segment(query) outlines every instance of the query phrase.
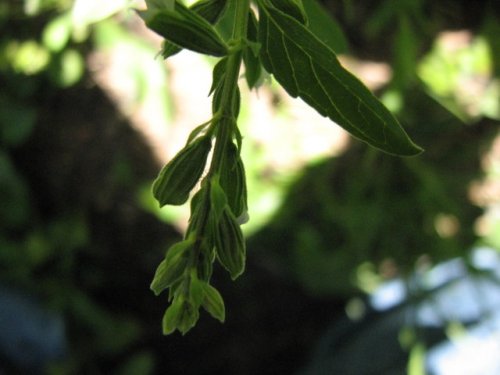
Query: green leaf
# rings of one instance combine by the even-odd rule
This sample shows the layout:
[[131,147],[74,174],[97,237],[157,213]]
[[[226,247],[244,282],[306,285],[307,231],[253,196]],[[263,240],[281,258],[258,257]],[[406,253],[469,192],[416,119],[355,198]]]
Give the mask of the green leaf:
[[226,11],[227,0],[201,0],[192,5],[190,9],[199,15],[206,20],[211,24],[217,23],[219,19],[223,16],[225,9]]
[[[217,23],[224,13],[227,4],[227,0],[201,0],[192,5],[189,9],[200,16],[213,25]],[[165,39],[162,46],[162,50],[161,54],[165,59],[176,54],[182,50],[182,48],[175,44]]]
[[219,320],[222,324],[225,320],[225,308],[223,299],[219,292],[213,287],[207,283],[204,284],[205,289],[204,298],[202,303],[202,307],[213,317]]
[[258,0],[260,16],[259,39],[262,44],[261,57],[264,66],[286,90],[293,98],[298,96],[324,116],[328,117],[359,139],[387,153],[399,155],[417,155],[422,149],[413,143],[395,118],[373,94],[355,77],[341,66],[336,57],[335,53],[316,37],[303,25],[294,18],[273,7],[268,0]]
[[143,16],[148,27],[179,47],[186,48],[199,53],[221,57],[227,55],[227,46],[210,23],[202,17],[180,3],[176,3],[175,11],[165,9]]
[[210,96],[217,89],[222,87],[226,71],[227,60],[227,56],[223,58],[214,66],[212,76],[212,84],[209,93]]
[[175,1],[176,0],[146,0],[146,5],[148,10],[164,10],[162,9],[172,10],[174,9]]
[[153,195],[158,201],[161,207],[167,204],[176,205],[180,205],[186,202],[190,193],[202,175],[211,146],[211,138],[207,135],[194,140],[192,143],[187,145],[161,170],[158,177],[153,183]]
[[347,40],[340,26],[335,20],[319,2],[318,0],[307,0],[304,4],[304,8],[308,18],[315,21],[313,22],[309,22],[308,29],[319,39],[330,48],[337,53],[347,52],[348,46]]
[[292,17],[302,24],[307,24],[307,17],[301,0],[269,0],[273,7],[286,14]]

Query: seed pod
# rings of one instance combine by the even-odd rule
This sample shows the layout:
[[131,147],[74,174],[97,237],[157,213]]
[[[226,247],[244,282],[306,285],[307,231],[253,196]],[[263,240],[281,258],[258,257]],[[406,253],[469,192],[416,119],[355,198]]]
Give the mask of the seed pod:
[[192,305],[191,301],[183,301],[183,303],[177,326],[177,328],[183,335],[189,331],[195,325],[199,318],[199,310]]
[[222,163],[220,177],[220,184],[226,195],[228,203],[234,215],[238,219],[243,216],[246,216],[247,210],[247,195],[246,180],[244,166],[236,146],[232,141],[226,148],[225,157]]
[[180,279],[184,272],[186,267],[188,258],[187,259],[188,252],[194,241],[189,239],[177,243],[170,247],[163,261],[158,266],[150,288],[157,296],[164,290]]
[[227,55],[227,47],[225,43],[211,24],[202,17],[180,3],[176,3],[175,11],[164,9],[151,15],[146,21],[148,27],[166,39],[180,47],[189,49],[193,51],[209,55],[220,57]]
[[180,296],[175,298],[172,304],[166,311],[163,318],[163,331],[164,335],[172,334],[177,328],[183,335],[195,325],[199,317],[199,313],[198,309],[194,308],[190,301]]
[[201,245],[202,247],[198,258],[197,267],[197,273],[200,280],[207,281],[211,279],[213,268],[213,263],[215,255],[213,250],[213,246],[207,240]]
[[224,322],[225,318],[225,308],[223,299],[219,292],[213,287],[207,283],[205,285],[205,289],[204,298],[202,302],[202,307],[213,317],[217,319],[222,323]]
[[214,225],[213,231],[217,256],[222,266],[228,270],[233,280],[243,273],[245,266],[245,260],[246,252],[245,243],[241,229],[236,219],[228,206],[225,207],[218,221],[212,220],[212,225]]
[[159,175],[153,184],[153,195],[158,201],[161,207],[167,204],[176,205],[184,204],[187,200],[191,191],[199,180],[204,170],[207,158],[211,148],[211,140],[209,136],[205,136],[195,140],[191,143],[187,145],[160,171]]
[[198,310],[202,303],[204,298],[205,292],[205,282],[200,280],[196,275],[196,271],[191,274],[189,285],[189,298],[190,302],[194,309]]
[[171,305],[167,309],[164,314],[162,322],[163,334],[166,335],[173,333],[178,326],[180,321],[182,305],[182,300],[179,298],[175,298]]

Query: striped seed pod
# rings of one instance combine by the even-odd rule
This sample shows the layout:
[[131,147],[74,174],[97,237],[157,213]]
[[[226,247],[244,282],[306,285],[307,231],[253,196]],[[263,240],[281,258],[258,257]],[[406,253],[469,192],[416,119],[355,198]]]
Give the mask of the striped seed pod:
[[207,158],[211,148],[211,137],[205,136],[197,139],[187,145],[160,171],[159,175],[153,184],[153,195],[158,201],[161,207],[168,204],[173,205],[180,205],[185,203],[188,199],[191,191],[199,180],[204,170]]
[[245,169],[237,148],[235,144],[231,142],[227,146],[224,159],[222,163],[220,174],[219,183],[226,195],[228,203],[234,215],[241,224],[240,218],[247,217],[247,193]]
[[233,280],[243,273],[245,266],[246,248],[245,243],[241,229],[234,215],[228,206],[226,206],[218,220],[213,220],[211,225],[214,225],[213,231],[216,253],[220,263],[230,274]]
[[219,292],[213,287],[207,283],[204,286],[204,297],[201,305],[211,316],[217,319],[222,323],[224,322],[225,318],[225,308],[223,299]]

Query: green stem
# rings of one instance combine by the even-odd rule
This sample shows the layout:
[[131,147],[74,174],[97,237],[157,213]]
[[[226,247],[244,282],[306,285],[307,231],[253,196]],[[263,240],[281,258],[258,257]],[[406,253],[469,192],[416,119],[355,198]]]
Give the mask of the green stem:
[[242,61],[242,49],[247,33],[248,16],[250,7],[250,0],[230,0],[229,7],[235,7],[235,14],[233,22],[232,39],[232,46],[231,51],[227,59],[225,75],[221,96],[220,107],[215,109],[215,112],[221,114],[221,118],[218,123],[216,133],[216,140],[213,157],[210,169],[209,176],[213,175],[217,171],[221,164],[227,142],[232,139],[233,130],[236,120],[236,116],[233,112],[234,105],[233,101],[237,95],[239,74]]
[[[250,0],[230,0],[229,7],[235,7],[235,13],[231,41],[232,47],[227,58],[225,76],[221,95],[220,108],[214,108],[214,118],[218,117],[215,133],[215,141],[214,152],[208,174],[206,178],[208,180],[220,169],[225,151],[226,146],[232,138],[237,115],[233,111],[234,106],[233,100],[235,100],[238,88],[238,82],[240,69],[242,62],[242,50],[247,33],[248,16],[250,7]],[[201,250],[202,234],[206,232],[208,224],[210,209],[210,190],[206,188],[203,194],[202,201],[202,208],[199,213],[200,217],[197,228],[193,229],[197,232],[197,239],[189,261],[189,266],[186,270],[186,277],[189,278],[190,269],[196,267],[197,261]]]

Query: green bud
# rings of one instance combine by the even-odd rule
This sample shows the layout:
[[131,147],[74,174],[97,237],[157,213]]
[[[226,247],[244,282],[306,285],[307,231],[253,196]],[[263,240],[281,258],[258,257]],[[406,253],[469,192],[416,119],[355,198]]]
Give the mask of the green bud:
[[204,286],[205,282],[200,280],[196,275],[196,271],[191,273],[189,291],[189,298],[192,304],[194,309],[199,309],[200,305],[201,305],[204,298],[205,290]]
[[210,182],[210,199],[211,213],[214,219],[217,221],[219,220],[221,216],[223,211],[227,206],[227,200],[226,195],[219,182],[219,176],[215,175]]
[[202,307],[213,317],[219,320],[222,324],[225,320],[225,309],[224,302],[219,292],[213,287],[207,283],[204,285],[205,289],[204,298],[202,303]]
[[150,288],[157,296],[164,290],[180,279],[184,272],[187,264],[188,257],[188,252],[194,241],[189,239],[177,243],[170,247],[166,254],[165,258],[158,266]]
[[238,218],[238,222],[242,223],[241,219],[245,218],[248,219],[247,210],[247,193],[246,180],[244,166],[235,143],[230,143],[226,149],[225,156],[222,163],[220,178],[220,185],[226,194],[228,203],[234,215]]
[[175,298],[173,302],[167,309],[163,317],[162,323],[163,331],[163,335],[168,335],[174,332],[177,328],[179,324],[181,314],[182,306],[182,300],[179,298]]
[[228,270],[233,280],[243,273],[245,266],[245,260],[246,252],[245,243],[241,229],[229,206],[226,206],[221,215],[218,221],[212,219],[212,225],[214,225],[213,231],[217,256],[222,266]]
[[185,299],[182,297],[177,297],[166,311],[163,318],[163,331],[164,335],[172,334],[177,328],[183,335],[195,325],[199,317],[199,313],[198,309],[194,307],[190,301]]
[[207,158],[211,148],[211,140],[209,136],[204,136],[195,140],[187,145],[160,171],[159,175],[153,184],[153,195],[158,201],[161,207],[167,204],[176,205],[184,204],[188,199],[191,191],[199,180],[204,170]]
[[202,246],[198,259],[197,266],[197,273],[200,280],[208,281],[212,275],[213,267],[213,263],[215,255],[213,248],[207,241]]

